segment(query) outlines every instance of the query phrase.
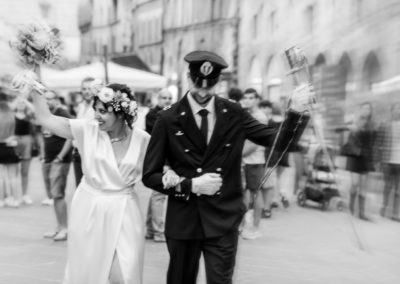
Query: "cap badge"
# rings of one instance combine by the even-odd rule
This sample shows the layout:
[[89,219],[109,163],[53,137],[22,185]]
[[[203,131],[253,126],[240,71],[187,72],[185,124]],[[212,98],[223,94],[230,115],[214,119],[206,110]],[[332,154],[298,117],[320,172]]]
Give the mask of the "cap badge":
[[207,76],[212,73],[213,69],[213,65],[208,61],[206,61],[201,65],[200,70],[201,74],[203,74],[203,76]]

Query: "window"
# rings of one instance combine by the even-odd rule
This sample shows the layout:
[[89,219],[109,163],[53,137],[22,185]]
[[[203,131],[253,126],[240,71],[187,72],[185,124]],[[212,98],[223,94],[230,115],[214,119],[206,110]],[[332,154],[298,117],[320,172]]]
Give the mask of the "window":
[[220,18],[221,14],[221,1],[217,0],[212,0],[211,3],[211,18],[212,20]]
[[269,22],[270,29],[270,33],[273,34],[275,32],[276,20],[276,12],[274,11],[270,13]]
[[111,40],[111,53],[115,53],[116,51],[116,39],[115,35],[112,35]]
[[97,53],[97,49],[96,42],[92,42],[91,44],[92,54],[96,54]]
[[258,34],[258,14],[256,14],[253,16],[252,29],[252,34],[253,38],[257,38]]
[[113,13],[113,19],[111,20],[115,21],[117,20],[118,10],[118,0],[113,0],[113,9],[112,7]]
[[51,8],[51,5],[49,3],[43,2],[39,4],[40,9],[42,17],[46,19],[50,18],[49,17],[49,13]]
[[365,12],[364,9],[365,9],[363,0],[356,0],[356,11],[357,19],[358,19],[362,18]]
[[306,31],[307,33],[311,33],[313,32],[314,24],[314,16],[315,18],[314,11],[314,7],[313,5],[306,7],[305,15],[306,27]]
[[130,50],[132,52],[134,51],[135,47],[135,36],[134,32],[132,32],[130,38],[131,43]]

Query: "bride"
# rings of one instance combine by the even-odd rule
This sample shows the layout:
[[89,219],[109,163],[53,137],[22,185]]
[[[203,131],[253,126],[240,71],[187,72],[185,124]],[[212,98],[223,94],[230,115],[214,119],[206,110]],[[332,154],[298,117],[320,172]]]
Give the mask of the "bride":
[[44,127],[59,136],[76,141],[78,149],[82,156],[83,177],[73,196],[69,221],[68,236],[68,258],[64,283],[73,284],[97,284],[116,283],[135,284],[142,283],[143,260],[144,250],[144,226],[137,195],[135,191],[135,184],[141,179],[144,156],[149,140],[149,136],[145,131],[131,127],[137,115],[137,105],[135,99],[127,85],[111,84],[102,88],[94,98],[93,106],[95,113],[95,120],[75,119],[68,119],[52,115],[43,96],[38,91],[32,91],[33,100],[38,122]]

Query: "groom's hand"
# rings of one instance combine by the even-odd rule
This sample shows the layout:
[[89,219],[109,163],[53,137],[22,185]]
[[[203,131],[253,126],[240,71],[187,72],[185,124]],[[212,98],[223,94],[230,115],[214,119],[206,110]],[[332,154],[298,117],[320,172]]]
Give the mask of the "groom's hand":
[[290,107],[293,110],[297,112],[303,112],[314,108],[316,100],[316,96],[314,88],[311,84],[302,84],[295,89],[291,98],[291,102]]
[[194,194],[201,195],[208,195],[210,196],[216,194],[219,190],[222,185],[222,179],[220,175],[221,174],[213,173],[207,173],[199,177],[195,178],[192,179],[192,191]]

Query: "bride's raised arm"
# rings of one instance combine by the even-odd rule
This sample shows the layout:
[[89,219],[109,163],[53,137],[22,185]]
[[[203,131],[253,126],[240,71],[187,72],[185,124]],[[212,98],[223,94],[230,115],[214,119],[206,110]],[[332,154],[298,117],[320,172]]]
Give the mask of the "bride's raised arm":
[[51,113],[45,98],[45,94],[40,94],[37,90],[32,90],[31,94],[33,99],[33,103],[35,110],[36,119],[38,124],[42,125],[42,126],[58,136],[68,139],[73,139],[73,138],[69,122],[69,119],[60,116],[56,116]]

